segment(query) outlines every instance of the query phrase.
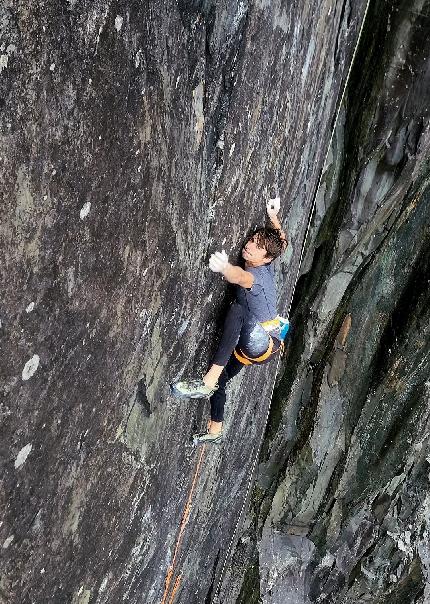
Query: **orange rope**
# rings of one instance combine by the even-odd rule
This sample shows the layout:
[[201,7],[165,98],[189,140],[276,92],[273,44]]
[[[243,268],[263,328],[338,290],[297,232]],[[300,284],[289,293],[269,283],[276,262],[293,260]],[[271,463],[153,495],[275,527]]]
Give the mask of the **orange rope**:
[[171,597],[169,601],[169,604],[173,604],[176,593],[178,591],[181,581],[181,576],[183,575],[179,575],[176,579],[172,592]]
[[[194,474],[188,498],[184,508],[180,525],[172,562],[167,571],[165,582],[165,588],[161,604],[166,604],[170,588],[170,584],[174,574],[176,560],[181,543],[184,531],[190,515],[192,500],[197,482],[197,480],[202,463],[206,445],[202,445],[199,457]],[[174,585],[169,604],[173,604],[173,599],[179,587],[181,579],[181,575],[179,575],[176,580]]]

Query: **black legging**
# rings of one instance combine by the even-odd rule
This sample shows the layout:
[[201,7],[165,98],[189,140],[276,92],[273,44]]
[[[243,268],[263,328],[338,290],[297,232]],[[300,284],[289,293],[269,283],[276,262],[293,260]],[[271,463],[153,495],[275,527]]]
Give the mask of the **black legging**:
[[[211,419],[216,422],[222,422],[224,418],[224,407],[226,399],[226,388],[227,382],[240,372],[243,366],[232,354],[237,344],[249,358],[255,358],[260,356],[267,350],[270,343],[270,337],[252,315],[248,314],[241,305],[236,302],[230,308],[226,316],[223,332],[213,363],[225,367],[218,381],[219,386],[210,399],[211,407]],[[276,350],[277,339],[273,338]]]
[[226,386],[229,380],[239,373],[244,366],[232,354],[218,381],[219,387],[210,398],[211,410],[211,420],[217,422],[222,422],[224,418],[224,408],[226,400]]

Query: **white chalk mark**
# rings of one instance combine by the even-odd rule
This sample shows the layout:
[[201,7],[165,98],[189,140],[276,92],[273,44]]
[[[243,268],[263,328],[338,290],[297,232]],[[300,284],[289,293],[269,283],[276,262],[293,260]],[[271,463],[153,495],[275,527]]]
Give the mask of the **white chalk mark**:
[[91,207],[91,202],[86,202],[83,206],[80,211],[80,219],[82,220],[87,217],[90,211]]
[[36,353],[32,358],[27,361],[22,372],[22,379],[25,381],[31,378],[34,374],[38,368],[40,359],[38,355]]
[[14,535],[9,536],[4,542],[2,548],[3,546],[3,550],[4,549],[8,548],[10,544],[11,544],[14,539]]
[[116,32],[120,32],[121,29],[123,24],[123,17],[117,15],[115,19],[115,29],[118,31]]
[[32,445],[30,443],[26,445],[20,450],[14,463],[14,465],[16,469],[23,465],[25,462],[32,449]]

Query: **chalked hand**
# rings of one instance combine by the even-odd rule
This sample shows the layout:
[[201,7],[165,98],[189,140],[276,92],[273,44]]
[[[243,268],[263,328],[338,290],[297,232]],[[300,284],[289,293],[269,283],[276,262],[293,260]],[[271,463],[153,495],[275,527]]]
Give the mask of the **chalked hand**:
[[226,267],[228,263],[228,256],[224,250],[221,252],[216,252],[210,256],[209,263],[209,268],[214,272],[222,272]]
[[267,203],[266,204],[266,210],[269,217],[276,216],[277,216],[278,213],[280,209],[280,199],[281,198],[277,197],[273,199],[269,199]]

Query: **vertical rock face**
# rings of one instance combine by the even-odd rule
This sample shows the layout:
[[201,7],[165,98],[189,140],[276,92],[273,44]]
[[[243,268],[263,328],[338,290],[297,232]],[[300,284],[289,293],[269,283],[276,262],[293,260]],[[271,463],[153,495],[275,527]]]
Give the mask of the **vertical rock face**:
[[[174,548],[197,457],[187,440],[206,423],[206,406],[171,401],[166,385],[180,375],[200,373],[210,359],[224,284],[205,269],[208,252],[224,246],[234,259],[247,228],[262,221],[266,196],[280,193],[292,243],[279,279],[285,284],[279,299],[281,313],[291,296],[309,212],[323,163],[340,92],[345,81],[365,6],[330,0],[287,4],[279,2],[125,2],[73,0],[59,4],[42,0],[38,3],[4,2],[0,10],[1,43],[0,70],[2,217],[1,227],[2,453],[1,596],[7,603],[156,603],[175,599],[194,604],[214,599],[267,414],[275,366],[252,371],[233,385],[226,420],[227,444],[202,457],[189,516],[185,514],[179,549]],[[424,140],[424,122],[412,123],[382,143],[394,173],[411,165],[402,158]],[[409,248],[407,231],[424,212],[422,203],[409,196],[404,209],[397,205],[392,220],[410,216],[394,233]],[[266,455],[267,472],[288,457],[280,424],[272,424]],[[325,322],[307,323],[309,344],[319,355],[322,324],[335,331],[344,314],[332,320],[336,303],[325,301]],[[402,278],[407,279],[407,268],[425,260],[416,231],[412,256],[403,255]],[[398,251],[390,238],[386,273],[391,275],[389,299],[402,293],[389,266]],[[352,337],[364,336],[363,321],[353,316]],[[340,463],[343,444],[337,444],[327,464]],[[260,552],[270,575],[270,551],[263,542]],[[401,342],[405,355],[412,345],[405,325]],[[306,439],[291,435],[299,458]],[[320,279],[339,272],[326,261]],[[388,309],[379,329],[389,340]],[[358,407],[350,404],[347,421],[354,426]],[[416,413],[422,407],[419,388],[414,396]],[[309,472],[295,490],[299,494],[311,478]],[[280,521],[288,516],[278,508],[270,513]],[[297,376],[306,356],[296,353]],[[380,132],[387,133],[391,126],[381,116]],[[315,409],[318,398],[296,410]],[[165,592],[165,579],[170,566],[172,583]],[[357,373],[347,358],[344,372]],[[377,272],[368,281],[382,287]],[[419,289],[415,288],[417,309],[422,302]],[[347,399],[338,394],[338,412]],[[362,196],[365,210],[375,205]],[[409,426],[415,416],[404,412]],[[365,288],[356,293],[368,301]],[[372,177],[363,178],[363,192]],[[223,601],[235,601],[233,591]],[[304,514],[297,503],[294,515]],[[358,250],[357,267],[364,254]]]
[[225,582],[226,599],[243,603],[325,602],[342,603],[430,602],[429,529],[429,382],[430,174],[429,169],[430,29],[428,2],[418,2],[371,3],[367,23],[322,180],[293,309],[296,331],[274,399],[259,466],[258,478],[248,521],[235,552],[235,570]]

